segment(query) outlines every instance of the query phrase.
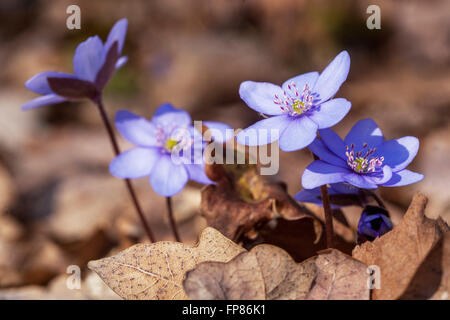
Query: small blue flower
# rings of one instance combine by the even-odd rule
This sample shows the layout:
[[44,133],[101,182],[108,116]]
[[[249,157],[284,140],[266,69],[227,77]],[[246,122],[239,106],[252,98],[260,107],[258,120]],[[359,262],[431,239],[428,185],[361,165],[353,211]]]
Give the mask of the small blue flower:
[[[160,195],[168,197],[176,194],[182,190],[189,179],[202,184],[212,184],[204,172],[204,165],[203,152],[205,144],[200,133],[193,127],[190,115],[186,111],[175,109],[171,104],[163,104],[156,111],[151,121],[125,110],[118,111],[115,118],[116,127],[123,137],[137,146],[122,153],[110,162],[110,173],[119,178],[138,178],[150,176],[150,183],[153,189]],[[222,123],[212,122],[203,122],[211,131],[216,142],[221,140],[213,135],[215,129],[225,138],[225,130],[232,128]]]
[[[328,193],[330,197],[331,205],[331,209],[338,209],[342,207],[347,206],[355,205],[356,204],[350,201],[344,202],[337,204],[333,203],[333,195],[351,195],[358,196],[360,192],[359,190],[360,189],[346,183],[337,183],[335,184],[331,184],[328,188]],[[312,189],[305,189],[298,192],[294,197],[297,201],[304,202],[313,203],[320,206],[323,206],[322,197],[320,187],[317,187]]]
[[373,240],[378,237],[379,237],[392,230],[393,226],[388,213],[386,210],[380,207],[372,206],[366,206],[363,211],[358,224],[358,234],[363,237],[369,240]]
[[[70,97],[55,93],[48,82],[48,78],[58,78],[71,79],[75,80],[77,84],[84,83],[92,84],[94,89],[102,90],[114,71],[118,69],[126,63],[127,59],[125,56],[119,57],[122,51],[128,23],[126,19],[121,19],[112,28],[105,43],[97,36],[91,37],[77,46],[73,60],[74,70],[74,74],[52,71],[42,72],[34,76],[25,83],[26,88],[43,96],[30,100],[22,106],[22,110],[28,110],[43,106],[60,103],[69,100],[73,100],[77,98],[77,93]],[[108,56],[113,60],[114,65],[108,67]],[[110,48],[116,48],[117,52],[110,52]]]
[[302,176],[302,184],[304,188],[309,189],[328,184],[342,182],[346,182],[359,188],[368,189],[376,189],[379,185],[391,187],[408,185],[422,180],[424,175],[405,169],[411,162],[417,154],[419,146],[419,141],[416,137],[407,136],[402,138],[385,141],[383,134],[375,122],[371,118],[358,121],[343,140],[331,129],[319,130],[320,137],[310,144],[309,149],[320,158],[308,165]]
[[279,140],[280,149],[284,151],[292,151],[301,149],[307,146],[315,139],[317,129],[329,128],[337,123],[347,114],[351,107],[351,103],[343,98],[332,99],[348,75],[350,64],[350,58],[347,51],[343,51],[326,67],[322,73],[312,72],[300,75],[290,79],[283,83],[281,87],[270,83],[246,81],[241,84],[239,94],[249,107],[265,115],[274,116],[259,121],[241,132],[236,138],[239,143],[252,146],[267,144]]

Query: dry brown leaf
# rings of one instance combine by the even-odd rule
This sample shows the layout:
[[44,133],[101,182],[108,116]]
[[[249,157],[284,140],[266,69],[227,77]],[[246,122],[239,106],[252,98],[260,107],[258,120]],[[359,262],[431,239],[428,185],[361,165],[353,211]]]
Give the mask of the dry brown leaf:
[[367,283],[368,277],[366,265],[335,249],[328,249],[320,252],[318,256],[309,259],[301,264],[307,264],[314,263],[317,269],[317,274],[313,286],[305,299],[312,300],[370,300],[370,291]]
[[227,262],[245,250],[212,228],[206,228],[200,236],[198,244],[193,247],[181,243],[164,241],[151,244],[138,244],[114,256],[89,262],[88,267],[99,275],[111,289],[124,299],[152,299],[163,300],[184,299],[188,298],[183,290],[182,283],[186,272],[202,262],[209,261]]
[[186,293],[191,299],[198,300],[260,300],[265,299],[264,286],[264,280],[255,255],[249,253],[243,252],[228,263],[212,262],[207,262],[200,264],[193,270],[187,272],[185,281],[183,283],[184,289]]
[[[308,218],[290,221],[280,218],[273,220],[260,229],[258,241],[262,243],[270,244],[281,248],[287,252],[296,262],[300,262],[317,255],[318,252],[327,248],[325,235],[322,231],[322,224],[318,219],[314,220]],[[341,237],[335,234],[335,248],[347,254],[351,254],[352,250],[355,246],[354,242],[348,242]],[[248,251],[254,246],[254,242],[244,242],[244,246]]]
[[265,245],[259,245],[253,248],[250,252],[255,254],[264,278],[266,296],[268,300],[294,300],[303,298],[309,291],[316,274],[316,267],[311,264],[297,264],[288,253],[280,248],[267,244]]
[[283,250],[275,246],[263,244],[255,247],[250,251],[242,253],[227,263],[204,262],[186,274],[186,279],[183,285],[188,296],[193,299],[220,300],[252,299],[287,300],[300,299],[305,297],[310,288],[315,276],[315,266],[311,264],[298,264]]
[[81,289],[69,289],[67,283],[69,279],[69,275],[64,273],[51,280],[46,286],[28,285],[19,287],[4,289],[0,289],[0,300],[120,300],[120,297],[111,290],[95,273],[90,271],[81,283]]
[[[209,226],[214,227],[230,239],[237,241],[244,235],[251,238],[255,238],[256,230],[270,220],[280,216],[288,220],[295,220],[305,218],[316,219],[310,211],[289,196],[283,183],[271,183],[258,173],[258,165],[254,164],[213,164],[205,165],[205,171],[209,178],[217,183],[207,186],[202,192],[201,211]],[[236,158],[241,150],[228,150],[224,152],[235,152]]]
[[446,233],[431,251],[416,272],[408,287],[399,299],[410,300],[422,300],[426,299],[441,300],[450,300],[450,232],[446,232]]
[[439,241],[443,235],[449,228],[442,219],[433,220],[425,217],[424,212],[427,201],[427,199],[424,195],[416,194],[413,199],[410,206],[401,222],[390,232],[372,242],[368,242],[356,247],[353,251],[353,257],[369,265],[376,265],[380,268],[381,276],[381,288],[373,290],[372,299],[397,299],[404,293],[417,271],[419,267],[433,248]]

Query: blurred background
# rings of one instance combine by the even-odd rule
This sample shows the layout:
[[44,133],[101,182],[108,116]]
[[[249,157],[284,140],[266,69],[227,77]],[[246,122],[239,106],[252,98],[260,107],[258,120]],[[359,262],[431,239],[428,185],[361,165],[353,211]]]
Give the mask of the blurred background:
[[[352,101],[352,109],[345,119],[334,128],[342,137],[358,119],[370,117],[377,122],[388,139],[409,135],[417,136],[421,142],[419,153],[409,169],[425,174],[425,180],[412,186],[379,190],[393,213],[394,224],[402,216],[415,191],[421,191],[430,198],[427,215],[450,220],[449,157],[450,151],[450,2],[446,0],[376,1],[381,9],[381,30],[370,30],[366,27],[367,7],[373,2],[364,0],[322,1],[290,0],[128,0],[64,0],[60,1],[2,0],[0,4],[0,178],[0,298],[46,297],[61,298],[112,298],[117,297],[101,285],[97,277],[86,271],[86,262],[128,247],[144,238],[122,181],[109,175],[107,165],[114,155],[95,107],[89,102],[60,104],[26,112],[20,111],[20,105],[37,96],[24,88],[24,82],[38,72],[49,70],[72,72],[72,59],[75,47],[88,37],[97,34],[104,40],[112,26],[119,18],[128,17],[129,25],[124,51],[130,60],[110,81],[105,94],[105,104],[111,118],[118,109],[127,109],[149,118],[160,104],[168,101],[190,112],[193,119],[222,121],[236,128],[244,128],[261,117],[241,101],[238,94],[239,85],[244,80],[264,81],[280,84],[290,77],[314,70],[320,71],[342,50],[347,50],[351,57],[350,75],[337,95]],[[201,186],[191,184],[173,199],[183,241],[193,243],[206,222],[198,215]],[[158,239],[172,240],[166,219],[164,199],[155,194],[145,178],[135,182],[146,213]],[[280,173],[270,179],[286,181],[291,196],[301,189],[300,176],[312,156],[304,151],[280,154]],[[65,287],[67,265],[80,265],[86,290],[69,293]],[[73,3],[81,7],[81,30],[68,30],[66,8]],[[354,213],[354,225],[360,209],[350,208]],[[128,146],[121,140],[122,149]]]

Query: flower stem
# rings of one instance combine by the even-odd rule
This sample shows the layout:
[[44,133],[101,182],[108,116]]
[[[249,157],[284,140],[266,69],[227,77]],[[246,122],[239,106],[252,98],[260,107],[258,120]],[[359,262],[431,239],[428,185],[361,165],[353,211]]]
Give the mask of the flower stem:
[[175,238],[177,242],[181,242],[181,241],[176,224],[174,217],[172,208],[172,204],[171,197],[166,197],[166,201],[168,216],[171,227]]
[[[328,186],[324,185],[320,187],[323,206],[325,218],[326,240],[327,240],[327,248],[334,248],[334,241],[333,220],[332,212],[331,210],[329,197],[327,187]],[[314,154],[313,153],[314,160],[319,160],[319,157],[318,157]]]
[[[120,150],[117,141],[115,137],[114,132],[105,110],[102,100],[101,95],[92,100],[97,106],[106,129],[112,145],[114,152],[116,156],[120,154]],[[132,200],[134,206],[143,226],[148,238],[152,242],[156,242],[152,231],[146,220],[139,202],[131,182],[129,179],[124,179],[125,183]]]

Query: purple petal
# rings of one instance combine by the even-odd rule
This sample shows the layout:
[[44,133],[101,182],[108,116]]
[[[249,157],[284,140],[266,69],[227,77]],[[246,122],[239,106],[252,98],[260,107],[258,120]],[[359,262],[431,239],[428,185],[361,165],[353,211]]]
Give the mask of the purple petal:
[[76,49],[73,62],[74,66],[74,73],[78,78],[89,81],[94,81],[98,72],[103,65],[105,57],[103,53],[103,45],[101,40],[98,36],[94,36],[89,38],[85,41],[78,45],[77,49]]
[[[192,139],[193,143],[181,154],[181,158],[184,164],[204,164],[204,160],[205,156],[204,154],[204,150],[207,144],[202,137],[198,131],[192,127],[192,133],[189,134]],[[178,156],[172,154],[174,157]]]
[[356,187],[366,189],[376,189],[377,185],[369,178],[363,175],[361,175],[353,172],[342,176],[344,180],[345,181]]
[[121,110],[116,113],[115,120],[116,127],[123,137],[134,144],[139,146],[143,146],[152,147],[157,145],[156,136],[156,129],[154,125],[149,121],[144,118],[137,115],[131,112],[125,110]]
[[346,79],[349,71],[350,65],[350,59],[349,55],[347,51],[342,51],[339,55],[335,57],[333,61],[326,67],[320,75],[312,91],[313,92],[318,94],[321,101],[323,102],[329,99],[334,96],[339,89],[342,84]]
[[411,162],[417,154],[419,147],[419,141],[416,137],[407,136],[402,138],[387,141],[380,146],[376,151],[376,155],[385,157],[384,164],[388,165],[394,172],[405,169]]
[[52,71],[48,71],[46,72],[42,72],[37,74],[31,78],[25,83],[25,87],[30,90],[43,95],[51,94],[52,92],[47,80],[48,77],[63,78],[75,78],[74,75],[69,74],[67,73]]
[[169,112],[176,112],[177,110],[172,104],[168,103],[163,103],[165,104],[160,105],[156,110],[154,114],[155,117],[158,116],[162,115]]
[[316,188],[312,189],[306,189],[299,191],[296,195],[295,193],[294,199],[301,202],[305,202],[314,203],[322,206],[320,186]]
[[60,103],[66,101],[66,99],[57,95],[53,94],[49,94],[34,99],[29,101],[22,105],[21,110],[24,110],[23,111],[32,109],[44,106]]
[[154,166],[157,162],[161,155],[157,148],[134,148],[129,150],[122,153],[111,161],[109,168],[110,173],[115,176],[119,178],[139,178],[150,175],[151,172]]
[[309,165],[305,170],[302,176],[302,186],[307,189],[312,189],[324,185],[333,183],[344,182],[343,176],[350,173],[349,169],[336,166],[327,163],[321,160],[316,160]]
[[308,146],[308,147],[312,152],[322,160],[330,164],[343,167],[346,168],[348,167],[347,163],[341,158],[337,156],[332,152],[326,146],[321,139],[317,138]]
[[382,184],[388,182],[391,178],[393,173],[391,168],[387,165],[383,166],[383,172],[381,176],[379,177],[370,177],[371,180],[376,184]]
[[203,151],[206,145],[206,143],[203,138],[199,131],[192,126],[188,126],[187,128],[184,127],[176,128],[170,133],[172,137],[177,136],[177,138],[187,141],[191,141],[193,143],[185,144],[180,144],[173,148],[171,154],[172,159],[175,163],[192,164],[204,164],[204,155]]
[[206,175],[205,171],[204,170],[204,164],[185,164],[185,167],[188,173],[189,179],[199,183],[202,184],[214,184],[214,182],[209,179]]
[[307,116],[316,123],[320,129],[328,128],[340,122],[349,111],[351,107],[351,103],[347,100],[342,98],[336,98],[338,99],[333,99],[321,104],[317,109],[313,111],[311,115]]
[[311,91],[312,87],[313,88],[319,76],[319,72],[309,72],[311,73],[306,73],[289,79],[289,80],[285,81],[282,86],[283,90],[289,90],[288,85],[290,85],[294,83],[301,93],[306,83],[308,85]]
[[[313,203],[319,206],[323,206],[323,203],[321,199],[321,192],[320,187],[316,187],[318,188],[310,189],[305,189],[298,192],[294,197],[294,199],[298,201],[303,202]],[[332,209],[338,209],[342,206],[336,205],[331,203],[330,205]],[[335,192],[329,188],[328,187],[328,191],[329,195],[335,194]]]
[[167,197],[175,195],[183,189],[188,180],[188,174],[184,164],[176,164],[172,162],[170,155],[163,155],[156,164],[155,167],[150,177],[150,182],[154,190],[159,194]]
[[317,124],[305,116],[299,116],[290,121],[289,125],[281,134],[279,141],[280,149],[287,152],[292,151],[299,150],[307,146],[314,140],[317,135]]
[[369,148],[373,147],[377,147],[384,142],[384,138],[380,128],[377,125],[372,119],[364,119],[359,121],[355,124],[347,135],[344,140],[345,145],[355,144],[355,150],[360,150],[365,142],[367,143]]
[[321,138],[324,143],[328,148],[329,149],[338,156],[345,160],[346,160],[346,158],[345,154],[346,150],[344,142],[334,131],[328,128],[327,129],[323,129],[319,130],[319,134]]
[[[320,206],[324,206],[321,199],[321,193],[320,186],[312,189],[304,189],[297,193],[294,197],[297,201],[314,203]],[[347,183],[335,183],[329,185],[328,192],[329,195],[344,194],[359,194],[359,189],[350,185]],[[352,205],[351,203],[338,205],[331,203],[331,209],[337,209],[346,206]]]
[[161,125],[162,127],[173,126],[187,126],[191,125],[192,121],[190,115],[186,111],[179,109],[174,108],[171,104],[165,103],[156,110],[152,119],[152,122],[156,125]]
[[236,138],[239,143],[245,145],[252,146],[263,145],[271,143],[278,140],[280,136],[283,132],[289,125],[292,121],[288,115],[282,115],[280,116],[276,116],[261,120],[257,122],[251,126],[245,129],[238,134]]
[[234,135],[234,131],[231,126],[228,125],[223,123],[210,121],[203,121],[203,124],[209,128],[210,129],[212,138],[217,142],[223,143],[231,139]]
[[424,177],[423,175],[406,169],[393,173],[392,178],[387,182],[381,185],[388,187],[394,187],[403,186],[415,183],[421,181]]
[[128,61],[128,57],[127,56],[123,56],[121,57],[117,60],[117,61],[115,65],[116,70],[120,68]]
[[347,183],[336,183],[330,185],[330,189],[333,194],[359,194],[359,189]]
[[114,26],[112,27],[110,32],[105,43],[105,51],[107,52],[110,46],[116,41],[118,42],[118,52],[121,53],[122,51],[126,35],[127,30],[128,22],[126,18],[123,18],[116,22]]
[[264,82],[260,82],[246,81],[240,84],[239,94],[242,100],[251,108],[260,113],[270,115],[281,115],[283,112],[280,107],[280,106],[274,103],[275,95],[279,96],[280,98],[284,96],[283,91],[279,86],[270,83]]

